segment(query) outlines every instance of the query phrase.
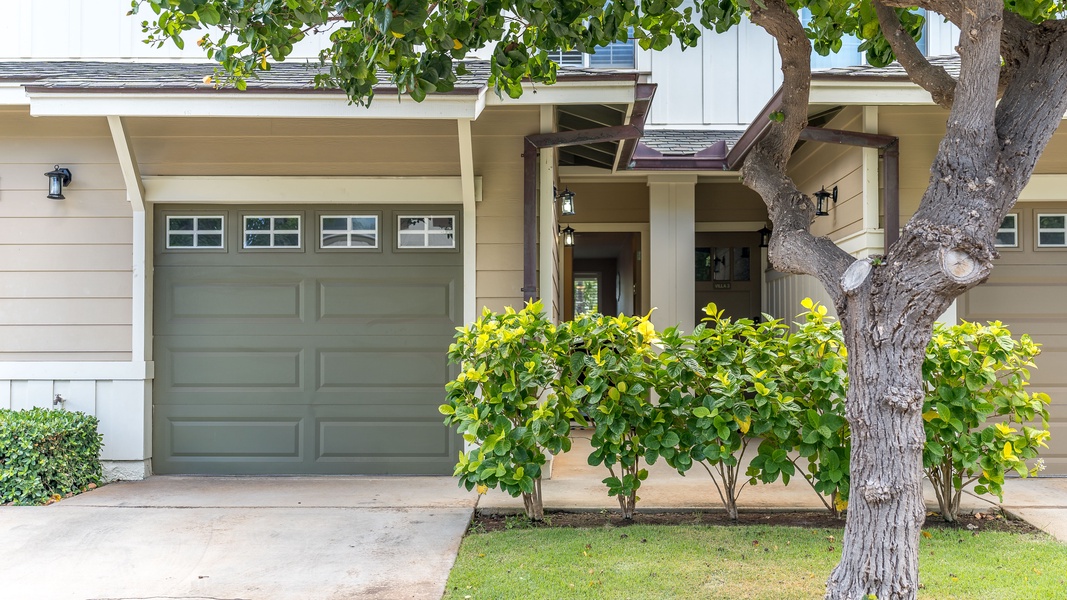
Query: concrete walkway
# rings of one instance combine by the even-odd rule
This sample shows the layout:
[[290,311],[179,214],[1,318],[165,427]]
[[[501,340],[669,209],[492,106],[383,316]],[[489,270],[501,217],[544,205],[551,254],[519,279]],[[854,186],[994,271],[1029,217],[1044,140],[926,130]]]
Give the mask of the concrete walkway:
[[160,477],[140,482],[115,483],[47,507],[0,507],[0,565],[4,565],[0,596],[13,599],[247,599],[440,599],[477,497],[464,491],[450,477],[302,477],[280,478],[222,477]]

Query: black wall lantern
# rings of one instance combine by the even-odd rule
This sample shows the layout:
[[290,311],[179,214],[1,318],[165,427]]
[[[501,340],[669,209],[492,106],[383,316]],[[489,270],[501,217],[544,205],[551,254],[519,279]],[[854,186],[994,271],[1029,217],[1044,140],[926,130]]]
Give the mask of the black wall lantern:
[[561,214],[566,216],[575,215],[575,206],[574,202],[575,194],[568,189],[565,189],[565,191],[559,194],[558,198],[560,202],[561,210]]
[[772,231],[769,227],[765,226],[758,230],[760,237],[760,241],[759,248],[766,248],[769,246],[769,242],[771,235]]
[[831,192],[826,191],[824,187],[819,191],[814,193],[816,200],[816,211],[815,216],[828,216],[829,203],[827,201],[831,199],[835,206],[838,199],[838,187],[834,186]]
[[575,231],[572,227],[568,226],[561,230],[563,237],[563,242],[565,247],[573,247],[575,242]]
[[68,186],[71,182],[71,172],[69,169],[60,167],[56,164],[53,170],[44,174],[49,178],[48,193],[47,198],[52,199],[65,199],[62,193],[63,186]]

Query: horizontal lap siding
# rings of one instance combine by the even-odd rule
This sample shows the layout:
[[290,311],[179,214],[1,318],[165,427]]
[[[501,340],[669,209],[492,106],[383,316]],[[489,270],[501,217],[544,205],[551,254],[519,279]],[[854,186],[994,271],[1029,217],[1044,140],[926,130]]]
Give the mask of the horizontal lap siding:
[[[130,360],[132,328],[132,215],[106,119],[32,118],[22,110],[0,111],[0,360],[29,361]],[[72,170],[72,183],[64,192],[66,200],[47,200],[45,171],[50,170],[55,163]]]
[[472,124],[472,137],[475,174],[482,177],[482,199],[476,207],[478,240],[477,249],[477,305],[479,313],[484,306],[499,312],[508,306],[518,308],[522,306],[523,268],[523,137],[538,132],[540,125],[540,108],[507,107],[488,109]]
[[1046,474],[1067,475],[1067,305],[1063,302],[1067,294],[1067,249],[1034,249],[1035,212],[1067,213],[1067,203],[1019,203],[1012,211],[1018,214],[1019,233],[1017,249],[1001,249],[1001,256],[987,282],[969,292],[959,300],[959,313],[962,319],[983,322],[997,319],[1004,322],[1015,335],[1029,334],[1041,347],[1041,354],[1034,360],[1037,368],[1031,371],[1031,391],[1047,392],[1052,398],[1049,448],[1041,453],[1047,465]]
[[[846,145],[814,142],[805,142],[789,162],[789,172],[800,189],[809,196],[822,189],[831,192],[834,186],[838,186],[838,201],[836,205],[829,199],[828,216],[817,217],[811,229],[815,236],[828,236],[832,239],[838,240],[863,230],[862,153],[860,148]],[[862,122],[859,109],[849,108],[844,110],[824,126],[828,128],[855,131],[862,131]]]

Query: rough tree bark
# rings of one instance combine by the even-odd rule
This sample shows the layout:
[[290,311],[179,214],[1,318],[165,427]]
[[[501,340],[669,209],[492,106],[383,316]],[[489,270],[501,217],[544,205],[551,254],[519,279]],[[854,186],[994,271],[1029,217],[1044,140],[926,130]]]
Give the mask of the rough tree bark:
[[752,21],[766,29],[778,42],[784,78],[782,116],[749,155],[742,172],[743,182],[763,197],[775,229],[769,246],[771,261],[777,269],[817,277],[831,296],[839,314],[849,355],[850,383],[846,407],[852,433],[851,494],[840,562],[827,581],[827,599],[915,599],[918,588],[918,539],[924,516],[921,457],[923,443],[921,365],[934,321],[962,293],[987,279],[997,255],[993,240],[1004,215],[1011,209],[1067,108],[1067,47],[1064,21],[1050,21],[1038,26],[1003,12],[1002,0],[935,0],[917,5],[948,15],[961,29],[961,74],[955,82],[925,59],[908,36],[894,34],[900,22],[888,7],[900,3],[886,0],[877,13],[889,40],[912,80],[929,91],[937,103],[950,109],[946,133],[933,164],[929,186],[897,243],[881,261],[855,260],[827,240],[813,237],[808,230],[813,218],[812,204],[785,174],[788,158],[806,121],[810,71],[810,46],[796,17],[784,0],[752,4]]

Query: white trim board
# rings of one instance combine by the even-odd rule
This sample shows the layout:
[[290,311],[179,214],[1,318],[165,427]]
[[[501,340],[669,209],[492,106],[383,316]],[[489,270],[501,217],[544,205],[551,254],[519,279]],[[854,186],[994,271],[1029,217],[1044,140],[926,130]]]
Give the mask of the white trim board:
[[[321,204],[341,203],[352,204],[462,204],[464,200],[462,177],[306,177],[270,176],[145,176],[145,201],[153,203],[256,204],[298,203],[303,202]],[[474,198],[476,202],[481,200],[482,177],[474,176]]]
[[763,221],[740,221],[736,222],[696,222],[694,225],[694,232],[753,232],[758,231],[762,228],[767,226],[767,222]]
[[60,381],[77,380],[151,380],[154,376],[154,363],[150,361],[146,362],[82,362],[76,361],[30,362],[0,362],[0,380],[56,380]]
[[405,98],[378,97],[368,108],[349,105],[348,98],[341,94],[220,93],[216,94],[162,93],[50,92],[27,92],[32,116],[79,116],[186,117],[347,118],[476,119],[484,105],[483,94],[453,95],[430,95],[422,104]]
[[1034,174],[1019,196],[1019,201],[1033,202],[1048,201],[1053,202],[1067,200],[1067,174]]

